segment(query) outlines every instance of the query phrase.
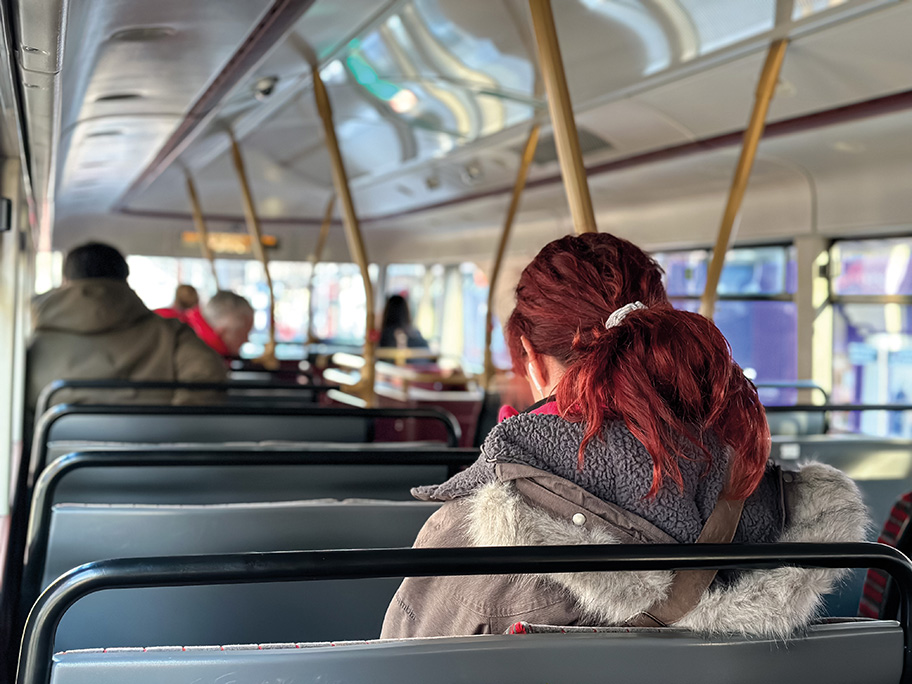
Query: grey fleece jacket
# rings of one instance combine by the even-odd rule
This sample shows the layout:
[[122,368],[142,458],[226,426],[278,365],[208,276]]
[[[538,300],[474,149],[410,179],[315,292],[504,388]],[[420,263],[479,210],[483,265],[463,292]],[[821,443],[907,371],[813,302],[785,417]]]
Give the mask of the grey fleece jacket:
[[[652,460],[646,449],[620,421],[608,425],[601,439],[593,440],[586,449],[582,470],[577,466],[577,452],[583,437],[584,427],[555,415],[520,414],[501,423],[493,429],[485,441],[478,461],[443,484],[416,488],[412,494],[423,500],[449,501],[469,495],[484,484],[495,481],[495,467],[497,463],[523,464],[554,474],[577,485],[602,500],[614,504],[645,519],[682,544],[695,542],[717,501],[723,486],[729,458],[729,452],[716,442],[708,448],[713,457],[710,465],[694,446],[685,450],[689,458],[680,464],[684,484],[683,493],[668,478],[654,498],[646,498],[652,483]],[[765,543],[774,541],[780,536],[784,523],[778,477],[771,466],[756,492],[746,501],[735,543]]]
[[[509,419],[490,432],[481,457],[472,467],[441,485],[412,490],[418,499],[445,501],[421,529],[415,548],[446,548],[468,546],[528,546],[692,542],[717,498],[727,460],[726,450],[711,447],[715,463],[702,478],[706,463],[684,464],[684,492],[666,484],[655,499],[644,499],[651,477],[650,458],[640,444],[619,424],[608,426],[604,441],[594,442],[586,455],[586,468],[575,468],[581,428],[556,416],[528,414]],[[625,571],[459,577],[417,577],[405,579],[387,610],[381,638],[503,633],[515,621],[559,625],[618,626],[667,597],[674,575],[667,571]],[[759,489],[746,503],[737,539],[750,542],[771,541],[817,543],[856,542],[864,539],[869,517],[857,488],[850,478],[830,466],[812,463],[781,476],[771,467]],[[821,596],[831,591],[845,571],[789,566],[730,574],[704,592],[698,604],[674,626],[705,633],[732,632],[784,639],[810,622],[820,605]]]

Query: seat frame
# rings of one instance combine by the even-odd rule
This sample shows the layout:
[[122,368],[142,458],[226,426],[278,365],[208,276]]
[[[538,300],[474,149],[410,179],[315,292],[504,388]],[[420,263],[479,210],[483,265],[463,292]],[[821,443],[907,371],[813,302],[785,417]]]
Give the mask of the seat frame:
[[121,588],[189,586],[409,576],[436,576],[603,571],[714,569],[764,569],[786,565],[833,568],[877,567],[896,579],[901,605],[900,621],[904,641],[902,684],[912,683],[912,561],[894,548],[879,544],[777,544],[757,545],[706,544],[686,545],[603,545],[560,547],[498,547],[443,549],[399,549],[180,556],[167,558],[117,559],[88,564],[63,575],[40,596],[28,618],[22,642],[16,684],[50,684],[56,628],[66,611],[79,599],[97,591]]

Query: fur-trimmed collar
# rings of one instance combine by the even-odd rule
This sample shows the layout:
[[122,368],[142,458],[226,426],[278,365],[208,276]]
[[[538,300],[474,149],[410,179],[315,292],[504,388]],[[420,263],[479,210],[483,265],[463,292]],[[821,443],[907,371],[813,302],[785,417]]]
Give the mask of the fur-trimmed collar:
[[[846,571],[784,567],[770,570],[748,571],[738,574],[728,586],[716,585],[709,589],[696,608],[675,625],[705,633],[739,633],[784,638],[808,624],[816,614],[824,594],[831,592]],[[475,546],[520,546],[606,544],[620,542],[608,527],[576,526],[571,521],[558,519],[527,502],[510,482],[496,481],[482,486],[470,497],[466,532]],[[850,478],[832,467],[813,462],[790,475],[785,490],[788,522],[780,541],[822,543],[863,541],[869,521],[860,493]],[[591,625],[618,625],[664,598],[672,579],[671,571],[570,573],[549,575],[549,580],[570,593]]]
[[[492,429],[484,443],[480,457],[472,466],[439,485],[419,487],[411,491],[419,500],[450,501],[471,495],[480,487],[497,480],[496,468],[506,464],[519,464],[536,468],[577,485],[590,494],[633,513],[648,521],[682,544],[696,541],[722,490],[731,453],[711,435],[705,436],[713,462],[707,463],[702,455],[688,447],[690,458],[678,459],[683,486],[680,490],[668,477],[655,496],[648,496],[654,472],[653,458],[621,421],[607,423],[602,435],[587,446],[583,468],[578,467],[577,453],[584,434],[584,426],[555,415],[521,414],[507,420]],[[781,496],[778,486],[778,474],[771,469],[746,502],[735,541],[743,543],[773,542],[782,531]]]

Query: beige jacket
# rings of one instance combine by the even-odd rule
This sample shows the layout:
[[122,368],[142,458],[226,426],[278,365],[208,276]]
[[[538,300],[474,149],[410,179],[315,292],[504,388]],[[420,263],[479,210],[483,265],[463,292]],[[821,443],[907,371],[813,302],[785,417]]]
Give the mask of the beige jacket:
[[[568,573],[543,576],[484,576],[405,579],[389,606],[382,629],[382,638],[449,636],[503,632],[519,620],[537,624],[603,626],[620,625],[665,597],[674,575],[666,571],[643,572]],[[525,546],[633,543],[674,543],[674,539],[640,517],[588,493],[580,487],[550,473],[521,464],[499,463],[496,467],[497,481],[485,483],[469,496],[449,500],[424,525],[414,547]],[[833,590],[844,571],[787,567],[768,570],[746,571],[711,586],[697,606],[674,626],[706,633],[746,633],[784,638],[811,622],[825,594]],[[780,542],[854,542],[864,540],[868,517],[860,495],[851,479],[827,465],[811,464],[783,477],[782,497],[787,520]]]
[[[33,412],[40,393],[45,386],[56,379],[125,379],[139,381],[221,382],[227,378],[223,360],[196,336],[190,328],[177,320],[161,318],[147,308],[127,283],[111,279],[83,279],[69,283],[36,299],[33,305],[34,332],[28,351],[27,407]],[[71,390],[55,394],[55,403],[186,403],[207,404],[219,398],[211,392],[178,392],[144,391],[140,396],[135,392],[117,391],[91,392]]]

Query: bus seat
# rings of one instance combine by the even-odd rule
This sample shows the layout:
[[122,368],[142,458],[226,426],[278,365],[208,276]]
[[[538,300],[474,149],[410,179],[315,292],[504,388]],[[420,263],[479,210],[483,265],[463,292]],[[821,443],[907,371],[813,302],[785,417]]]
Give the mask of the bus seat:
[[819,435],[826,433],[826,412],[808,411],[796,411],[794,412],[784,412],[768,413],[767,418],[771,435],[784,436]]
[[[877,532],[888,518],[893,503],[904,493],[912,489],[912,441],[904,439],[884,438],[856,435],[811,435],[797,437],[773,436],[771,458],[786,467],[809,461],[822,462],[842,470],[855,480],[867,505],[873,524],[870,541],[877,540]],[[852,570],[837,592],[825,598],[824,613],[833,616],[851,616],[857,613],[865,576],[864,570]]]
[[532,682],[571,682],[581,684],[674,682],[678,684],[751,684],[821,682],[829,684],[898,684],[902,674],[903,634],[897,622],[873,621],[860,623],[815,625],[805,634],[788,642],[733,636],[708,639],[677,630],[627,630],[611,633],[539,634],[518,636],[498,635],[325,644],[294,643],[192,648],[91,650],[56,654],[52,666],[51,684],[159,684],[164,681],[215,682],[228,677],[239,684],[271,682],[358,684],[456,684],[497,681],[501,684],[528,684]]
[[61,479],[53,494],[52,503],[214,504],[221,503],[268,502],[323,498],[339,499],[356,498],[413,501],[409,490],[416,485],[446,481],[450,469],[445,465],[332,465],[303,463],[299,465],[189,466],[119,467],[115,465],[81,468],[71,472]]
[[[908,555],[912,549],[912,527],[909,522],[912,518],[912,492],[905,492],[894,504],[877,540],[878,542],[890,545]],[[858,614],[863,617],[877,617],[895,611],[895,606],[889,605],[895,597],[889,596],[892,592],[888,589],[889,575],[872,567],[866,574],[858,607]]]
[[31,459],[32,471],[40,471],[49,460],[79,445],[106,443],[204,443],[268,442],[275,443],[302,442],[360,443],[373,442],[375,423],[384,421],[419,420],[434,426],[433,438],[455,447],[460,437],[459,425],[451,414],[435,409],[334,409],[323,407],[266,407],[259,405],[232,407],[61,406],[48,412],[38,423]]
[[329,419],[319,416],[242,414],[208,415],[174,413],[161,415],[149,414],[111,415],[100,413],[64,415],[51,426],[46,437],[48,443],[99,442],[126,443],[221,443],[263,441],[286,442],[326,442],[361,443],[370,441],[370,420],[356,417],[334,417]]
[[[67,570],[94,560],[207,553],[364,548],[409,547],[438,504],[419,502],[358,502],[314,501],[200,506],[90,505],[64,504],[53,507],[49,541],[42,576],[42,589]],[[284,584],[128,589],[95,593],[80,600],[66,613],[58,629],[57,649],[107,646],[226,643],[260,640],[311,640],[377,638],[385,611],[402,579],[386,578],[355,581],[321,581]]]

